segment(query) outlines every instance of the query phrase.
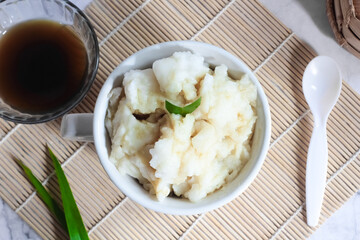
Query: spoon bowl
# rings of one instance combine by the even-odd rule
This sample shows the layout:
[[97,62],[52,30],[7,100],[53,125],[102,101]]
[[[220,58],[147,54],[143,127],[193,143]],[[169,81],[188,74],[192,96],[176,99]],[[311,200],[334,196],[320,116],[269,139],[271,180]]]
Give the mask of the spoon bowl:
[[340,94],[341,88],[341,74],[339,69],[336,63],[332,58],[325,56],[318,56],[311,61],[306,68],[303,76],[303,80],[302,84],[305,98],[315,118],[315,114],[320,116],[327,117],[334,106]]
[[329,57],[325,56],[320,56],[315,58],[309,63],[304,72],[302,85],[305,98],[309,106],[314,118],[314,127],[308,150],[306,172],[306,198],[307,222],[309,226],[316,226],[319,218],[326,183],[326,179],[328,156],[326,126],[327,119],[331,111],[338,99],[341,91],[341,73],[335,61]]

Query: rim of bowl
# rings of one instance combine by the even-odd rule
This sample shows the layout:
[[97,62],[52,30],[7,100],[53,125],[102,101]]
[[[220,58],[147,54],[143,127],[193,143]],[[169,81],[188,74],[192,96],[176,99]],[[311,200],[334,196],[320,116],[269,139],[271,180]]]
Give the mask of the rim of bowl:
[[[95,66],[93,72],[89,78],[89,82],[83,90],[83,94],[81,95],[65,108],[60,111],[55,111],[54,114],[49,117],[41,118],[38,120],[23,120],[16,118],[12,118],[7,116],[0,113],[0,117],[4,119],[15,123],[26,124],[37,124],[47,122],[55,119],[62,116],[74,108],[82,101],[89,91],[92,86],[96,76],[98,70],[99,62],[99,47],[96,33],[90,21],[81,9],[80,9],[72,2],[67,0],[63,3],[67,4],[76,10],[77,13],[83,18],[91,33],[91,36],[94,42],[95,54]],[[31,116],[35,116],[39,114],[29,114]],[[49,114],[48,112],[43,115]],[[8,4],[6,1],[4,4]],[[72,99],[68,100],[71,101]],[[56,1],[58,0],[53,0]]]
[[[142,49],[131,55],[118,65],[108,77],[101,89],[95,105],[93,128],[95,147],[102,165],[107,174],[111,180],[124,194],[137,203],[148,209],[167,214],[182,215],[189,215],[198,214],[213,210],[222,206],[228,203],[244,192],[253,181],[259,172],[265,160],[269,148],[271,132],[271,119],[270,110],[266,96],[260,83],[252,71],[244,62],[234,55],[219,47],[206,43],[189,40],[185,40],[181,41],[172,41],[155,44]],[[113,84],[117,76],[117,72],[128,62],[147,51],[161,47],[173,46],[180,44],[183,46],[189,44],[195,45],[197,44],[211,48],[214,48],[219,51],[238,65],[241,65],[246,72],[252,81],[257,87],[258,96],[261,101],[264,114],[264,119],[266,130],[262,139],[260,153],[254,165],[249,172],[248,176],[243,181],[240,185],[236,187],[234,191],[215,201],[193,208],[173,208],[165,206],[161,206],[161,203],[156,200],[150,201],[134,196],[130,190],[123,186],[116,179],[116,175],[120,174],[117,170],[114,176],[111,169],[115,166],[110,162],[108,157],[104,158],[99,155],[103,147],[107,148],[100,143],[96,136],[99,135],[100,128],[104,128],[104,120],[100,117],[105,115],[100,113],[107,110],[100,109],[104,103],[101,101],[108,100],[107,95],[113,87]],[[154,205],[153,201],[157,201],[159,204]]]

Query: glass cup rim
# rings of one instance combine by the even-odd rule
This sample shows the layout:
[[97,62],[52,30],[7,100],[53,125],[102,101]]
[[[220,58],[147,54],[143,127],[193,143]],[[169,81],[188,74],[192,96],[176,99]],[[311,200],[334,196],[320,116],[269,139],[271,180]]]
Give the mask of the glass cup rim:
[[[56,110],[53,115],[52,112],[40,114],[23,113],[31,116],[35,116],[40,115],[40,116],[49,114],[49,116],[44,118],[36,119],[21,119],[16,117],[12,118],[4,114],[0,113],[0,117],[5,120],[10,121],[15,123],[26,124],[37,124],[51,121],[60,117],[70,111],[74,108],[82,101],[89,91],[92,86],[96,76],[99,65],[99,47],[96,33],[90,21],[81,9],[80,9],[73,3],[71,1],[65,0],[64,3],[70,6],[84,19],[86,24],[90,31],[91,39],[92,37],[94,43],[95,61],[95,65],[92,71],[90,76],[88,77],[89,81],[86,85],[81,88],[82,93],[79,97],[70,99],[65,103],[70,103],[65,108]],[[0,4],[2,3],[6,4],[7,3],[0,0]],[[55,2],[58,0],[50,0]],[[12,2],[19,2],[16,0]]]

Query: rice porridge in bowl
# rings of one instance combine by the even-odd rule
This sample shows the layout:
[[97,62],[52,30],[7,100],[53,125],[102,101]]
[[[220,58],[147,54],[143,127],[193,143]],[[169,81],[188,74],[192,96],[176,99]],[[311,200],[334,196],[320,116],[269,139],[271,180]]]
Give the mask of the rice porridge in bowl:
[[[251,146],[251,139],[256,120],[256,112],[255,108],[257,93],[255,86],[245,74],[241,80],[230,79],[225,65],[216,66],[212,71],[204,61],[203,57],[187,52],[176,52],[170,57],[161,59],[154,62],[152,68],[141,70],[132,70],[124,74],[123,86],[115,88],[111,91],[108,110],[105,122],[112,143],[110,159],[122,174],[127,174],[139,180],[146,190],[155,195],[160,202],[172,192],[177,196],[187,198],[193,202],[197,202],[236,177],[249,158]],[[193,112],[183,116],[179,114],[169,113],[165,107],[166,99],[179,106],[188,105],[200,97],[201,103]]]
[[259,83],[249,69],[239,60],[220,48],[208,44],[190,41],[181,41],[158,44],[144,49],[126,59],[109,77],[101,91],[95,108],[94,127],[94,135],[96,148],[103,166],[113,181],[129,198],[146,207],[161,212],[173,214],[195,214],[214,209],[230,201],[247,188],[260,169],[268,148],[270,133],[270,120],[266,98]]

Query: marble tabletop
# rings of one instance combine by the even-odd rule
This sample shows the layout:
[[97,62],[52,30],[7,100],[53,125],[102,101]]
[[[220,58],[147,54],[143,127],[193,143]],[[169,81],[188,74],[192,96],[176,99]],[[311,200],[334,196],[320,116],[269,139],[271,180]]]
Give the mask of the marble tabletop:
[[[337,45],[327,19],[326,14],[325,0],[259,0],[288,27],[298,36],[316,50],[319,55],[326,55],[335,59],[338,63],[341,69],[344,80],[360,94],[360,60],[356,58]],[[351,198],[321,226],[308,240],[360,240],[360,190]],[[0,240],[37,240],[41,238],[0,198]],[[73,2],[83,9],[92,0],[74,0]]]

